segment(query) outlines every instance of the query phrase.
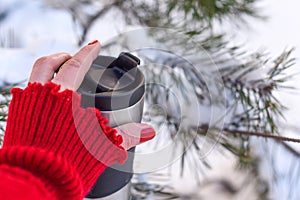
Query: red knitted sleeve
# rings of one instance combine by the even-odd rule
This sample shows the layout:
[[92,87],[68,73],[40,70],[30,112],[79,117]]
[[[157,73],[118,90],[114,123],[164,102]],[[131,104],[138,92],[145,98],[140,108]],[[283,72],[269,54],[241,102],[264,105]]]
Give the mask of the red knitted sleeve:
[[[9,175],[13,173],[15,178],[20,173],[20,179],[24,178],[24,173],[28,176],[33,176],[28,179],[28,184],[31,185],[30,180],[33,180],[33,191],[37,191],[36,188],[39,184],[42,191],[47,191],[47,195],[51,195],[51,199],[82,199],[89,191],[98,177],[104,170],[109,165],[116,163],[124,163],[127,157],[127,152],[120,145],[122,142],[122,137],[116,133],[116,130],[106,126],[107,120],[100,116],[100,112],[94,108],[83,109],[80,105],[80,96],[76,93],[70,90],[59,92],[60,86],[50,82],[43,85],[36,83],[29,84],[24,90],[16,88],[12,90],[12,100],[10,104],[3,147],[0,151],[0,174],[5,174],[2,168],[3,165],[11,167]],[[20,188],[14,188],[18,192]]]

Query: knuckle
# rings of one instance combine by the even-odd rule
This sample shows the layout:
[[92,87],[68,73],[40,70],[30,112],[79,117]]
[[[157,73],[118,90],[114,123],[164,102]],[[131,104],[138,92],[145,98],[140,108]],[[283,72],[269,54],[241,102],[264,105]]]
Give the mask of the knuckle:
[[42,65],[49,64],[49,62],[50,60],[48,56],[44,56],[39,58],[38,58],[35,63],[34,66],[34,67],[38,67]]
[[66,52],[62,52],[61,54],[60,52],[60,55],[67,59],[71,58],[72,57],[71,54],[70,54]]
[[73,58],[67,61],[66,66],[67,67],[79,69],[81,67],[82,63],[83,62],[79,59],[74,57]]

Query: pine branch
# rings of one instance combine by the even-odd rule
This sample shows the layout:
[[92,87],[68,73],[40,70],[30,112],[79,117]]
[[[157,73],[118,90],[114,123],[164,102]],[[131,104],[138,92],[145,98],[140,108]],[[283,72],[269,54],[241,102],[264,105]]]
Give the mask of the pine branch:
[[4,82],[0,88],[0,99],[1,97],[0,104],[0,146],[2,146],[3,138],[5,130],[5,124],[7,119],[8,109],[8,108],[11,98],[10,90],[14,87],[15,87],[21,83],[13,83],[15,84]]
[[[95,21],[101,17],[102,17],[107,13],[113,8],[122,2],[123,1],[120,1],[116,0],[112,2],[112,3],[104,5],[102,9],[101,7],[101,10],[98,10],[95,14],[88,16],[86,22],[81,22],[82,30],[81,36],[79,41],[78,44],[80,46],[85,42],[86,38],[87,35],[92,26],[95,22]],[[76,16],[76,12],[73,11],[75,10],[71,10],[71,12],[74,18],[78,18]]]
[[[225,128],[226,129],[221,130],[217,130],[217,132],[223,131],[222,132],[224,133],[233,135],[233,136],[237,134],[242,135],[250,136],[254,136],[271,139],[274,139],[277,143],[281,145],[292,154],[296,156],[296,157],[300,157],[300,152],[296,150],[286,143],[287,142],[291,142],[300,143],[300,138],[296,138],[286,137],[274,134],[275,133],[268,133],[256,132],[252,132],[237,130]],[[199,125],[201,135],[206,133],[208,129],[208,124],[204,124],[200,126]],[[192,129],[196,130],[196,127],[192,127]]]
[[[287,108],[283,105],[281,103],[274,94],[275,91],[286,88],[285,84],[291,77],[285,74],[285,71],[294,65],[294,58],[289,58],[294,49],[285,51],[272,62],[268,59],[264,59],[261,55],[252,56],[255,58],[254,62],[250,60],[244,64],[221,69],[222,77],[225,86],[231,93],[233,101],[228,100],[228,105],[230,105],[232,110],[238,110],[232,113],[232,121],[225,126],[233,128],[243,129],[248,131],[278,133],[278,128],[275,122],[279,117],[284,117],[282,113]],[[258,76],[252,75],[253,78],[247,78],[250,73],[262,74],[262,78],[255,78]],[[266,72],[261,71],[262,67],[269,70]]]
[[[252,132],[236,130],[224,129],[224,130],[226,133],[237,134],[251,136],[256,136],[266,138],[268,138],[283,142],[289,142],[300,143],[300,137],[299,139],[297,138],[286,137],[278,135],[276,135],[273,133],[268,133]],[[300,152],[298,155],[300,156]]]
[[[192,0],[181,1],[175,0],[162,1],[158,0],[150,1],[135,1],[131,0],[125,1],[118,0],[102,2],[102,6],[99,6],[99,2],[92,0],[83,1],[55,2],[52,6],[57,9],[63,9],[69,12],[74,20],[74,23],[79,23],[82,29],[78,43],[79,45],[84,42],[89,31],[96,20],[102,17],[107,13],[114,8],[121,12],[120,19],[124,19],[126,23],[151,27],[162,27],[185,30],[189,35],[194,37],[201,34],[201,29],[212,29],[212,23],[216,20],[220,22],[227,21],[240,21],[240,24],[246,24],[245,18],[250,16],[258,19],[262,19],[266,18],[260,15],[255,5],[258,0],[246,0],[238,1],[226,0],[222,1],[208,0],[204,1]],[[95,13],[91,14],[91,9],[83,9],[87,6],[92,6]]]

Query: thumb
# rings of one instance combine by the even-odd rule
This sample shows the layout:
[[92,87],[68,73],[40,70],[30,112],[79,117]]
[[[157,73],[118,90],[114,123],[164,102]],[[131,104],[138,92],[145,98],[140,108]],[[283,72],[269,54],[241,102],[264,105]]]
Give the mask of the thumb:
[[149,124],[135,123],[129,123],[117,127],[115,128],[120,135],[122,135],[123,139],[123,143],[121,144],[125,149],[129,149],[137,145],[152,139],[155,135],[155,131],[152,126],[148,125]]

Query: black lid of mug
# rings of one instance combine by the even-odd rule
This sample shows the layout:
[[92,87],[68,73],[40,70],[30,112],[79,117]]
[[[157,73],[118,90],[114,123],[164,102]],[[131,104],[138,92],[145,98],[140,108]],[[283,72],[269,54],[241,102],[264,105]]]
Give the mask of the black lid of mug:
[[144,93],[144,77],[140,70],[136,68],[140,64],[140,60],[132,54],[126,52],[122,52],[118,58],[111,57],[107,56],[98,56],[87,73],[78,91],[82,95],[82,99],[81,103],[83,107],[95,107],[103,111],[109,111],[123,109],[131,106],[138,102],[142,97]]

